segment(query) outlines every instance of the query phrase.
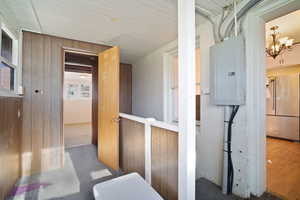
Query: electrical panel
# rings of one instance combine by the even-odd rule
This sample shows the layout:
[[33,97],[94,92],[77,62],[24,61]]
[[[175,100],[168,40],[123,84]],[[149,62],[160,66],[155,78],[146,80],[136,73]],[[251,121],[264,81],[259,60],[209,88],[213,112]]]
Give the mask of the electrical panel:
[[231,38],[221,43],[216,44],[210,48],[210,95],[211,103],[215,105],[240,105],[245,104],[246,73],[245,50],[245,45],[244,40],[242,36]]

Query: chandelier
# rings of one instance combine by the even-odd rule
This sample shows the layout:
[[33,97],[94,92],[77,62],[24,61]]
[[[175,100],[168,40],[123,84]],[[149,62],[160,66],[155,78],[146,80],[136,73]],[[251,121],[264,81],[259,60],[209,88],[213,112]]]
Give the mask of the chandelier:
[[278,26],[274,26],[269,29],[273,32],[271,33],[272,41],[268,48],[266,48],[266,53],[274,59],[284,51],[284,50],[289,49],[293,46],[294,39],[290,39],[287,37],[278,38],[279,34],[279,32],[277,31],[279,27]]

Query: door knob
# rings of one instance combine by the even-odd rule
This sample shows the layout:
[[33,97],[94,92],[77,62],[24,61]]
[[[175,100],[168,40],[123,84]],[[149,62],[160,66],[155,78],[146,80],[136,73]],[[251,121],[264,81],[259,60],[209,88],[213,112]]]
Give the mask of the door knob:
[[119,117],[115,117],[117,118],[113,118],[112,121],[112,122],[119,123],[120,119]]

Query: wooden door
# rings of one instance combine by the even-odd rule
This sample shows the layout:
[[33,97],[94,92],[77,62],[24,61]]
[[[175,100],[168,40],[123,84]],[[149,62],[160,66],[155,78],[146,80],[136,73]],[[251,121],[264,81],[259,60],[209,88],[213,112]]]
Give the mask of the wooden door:
[[119,47],[114,47],[100,53],[98,57],[99,61],[98,74],[99,79],[98,92],[99,96],[98,105],[99,106],[98,113],[99,128],[98,129],[98,158],[102,163],[115,170],[119,170],[119,67],[120,63],[119,58]]

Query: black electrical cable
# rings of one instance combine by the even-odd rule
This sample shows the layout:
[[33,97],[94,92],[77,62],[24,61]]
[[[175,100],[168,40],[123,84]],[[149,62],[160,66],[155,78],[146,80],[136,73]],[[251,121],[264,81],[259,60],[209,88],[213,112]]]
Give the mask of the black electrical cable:
[[233,121],[239,109],[239,105],[235,106],[230,106],[232,107],[232,111],[228,124],[228,128],[227,135],[228,133],[227,142],[227,146],[228,162],[228,166],[227,183],[227,194],[232,194],[233,183],[234,177],[234,170],[233,166],[231,153],[232,153],[231,149],[232,133],[232,127]]

